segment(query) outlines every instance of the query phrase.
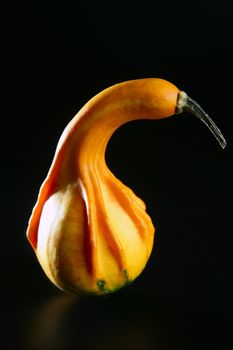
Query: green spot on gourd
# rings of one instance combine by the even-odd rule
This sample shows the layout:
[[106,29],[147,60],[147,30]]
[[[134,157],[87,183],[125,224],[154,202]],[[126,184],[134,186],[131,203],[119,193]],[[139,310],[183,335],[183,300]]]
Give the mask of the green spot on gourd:
[[106,294],[107,291],[106,286],[106,282],[103,280],[98,280],[96,284],[97,284],[97,286],[101,292],[105,292]]
[[123,271],[124,278],[125,282],[125,285],[129,285],[131,282],[130,278],[129,277],[128,270],[126,269],[124,270]]

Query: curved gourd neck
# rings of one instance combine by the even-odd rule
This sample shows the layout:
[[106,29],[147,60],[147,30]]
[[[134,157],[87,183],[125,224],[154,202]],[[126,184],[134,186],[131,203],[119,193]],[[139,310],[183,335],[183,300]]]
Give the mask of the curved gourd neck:
[[[64,145],[62,136],[58,149],[66,148],[68,152],[67,155],[72,162],[76,159],[76,170],[79,174],[86,171],[86,169],[95,166],[97,162],[101,165],[105,164],[104,159],[106,147],[108,142],[115,130],[124,124],[130,121],[140,119],[158,119],[167,117],[175,114],[177,98],[179,91],[174,85],[161,79],[147,79],[146,81],[136,80],[116,85],[103,91],[88,102],[80,111],[68,126],[64,133]],[[72,170],[68,175],[72,175]]]

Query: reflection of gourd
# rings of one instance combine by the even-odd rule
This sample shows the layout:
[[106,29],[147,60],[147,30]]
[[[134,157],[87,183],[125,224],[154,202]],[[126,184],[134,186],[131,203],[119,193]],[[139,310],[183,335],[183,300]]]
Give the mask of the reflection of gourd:
[[105,164],[105,150],[110,137],[119,126],[131,120],[140,119],[153,119],[164,118],[186,110],[196,115],[208,125],[224,148],[225,142],[220,132],[210,119],[197,104],[184,93],[179,91],[174,85],[164,80],[151,78],[130,81],[115,85],[103,91],[89,101],[79,112],[68,125],[64,131],[58,144],[54,159],[47,177],[41,188],[37,202],[30,219],[27,236],[44,270],[53,283],[62,289],[76,292],[84,291],[96,294],[104,294],[115,290],[131,281],[138,276],[145,266],[151,252],[153,244],[154,229],[151,219],[146,213],[144,203],[127,187],[112,174]]

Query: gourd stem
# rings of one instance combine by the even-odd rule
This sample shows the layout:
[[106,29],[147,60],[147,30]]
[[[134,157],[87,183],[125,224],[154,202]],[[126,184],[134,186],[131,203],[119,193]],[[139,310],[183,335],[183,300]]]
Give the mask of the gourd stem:
[[177,104],[177,110],[176,108],[177,113],[188,112],[198,117],[209,129],[215,137],[223,149],[225,148],[226,144],[226,140],[217,126],[209,116],[202,108],[199,104],[188,96],[185,92],[181,91],[179,94]]

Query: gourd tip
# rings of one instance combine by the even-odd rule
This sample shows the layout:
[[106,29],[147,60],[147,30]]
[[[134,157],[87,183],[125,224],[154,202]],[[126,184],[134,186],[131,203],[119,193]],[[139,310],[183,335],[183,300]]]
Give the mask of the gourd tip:
[[198,103],[189,97],[184,91],[180,91],[178,95],[177,103],[176,108],[176,113],[188,112],[197,117],[206,125],[215,137],[223,149],[225,148],[227,143],[226,140],[220,130],[214,122]]

